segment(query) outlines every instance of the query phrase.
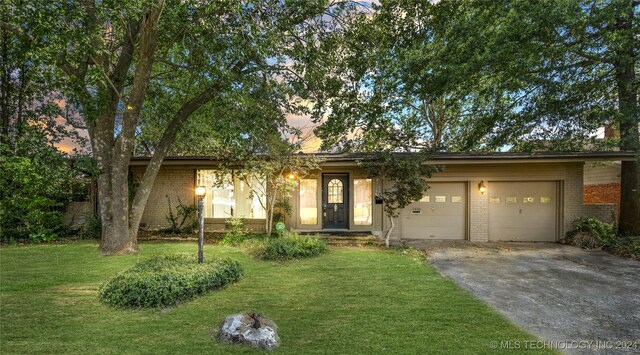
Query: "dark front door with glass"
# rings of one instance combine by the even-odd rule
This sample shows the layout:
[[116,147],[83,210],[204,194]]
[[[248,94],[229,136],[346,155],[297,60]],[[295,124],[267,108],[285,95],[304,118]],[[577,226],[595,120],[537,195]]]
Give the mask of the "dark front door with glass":
[[348,180],[348,175],[342,175],[328,174],[323,176],[323,229],[344,229],[348,228],[348,204],[349,198],[348,189],[349,185]]

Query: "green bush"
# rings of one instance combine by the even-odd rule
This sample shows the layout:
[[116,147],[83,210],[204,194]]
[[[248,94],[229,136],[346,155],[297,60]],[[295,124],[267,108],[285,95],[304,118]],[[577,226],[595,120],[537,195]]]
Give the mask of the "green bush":
[[328,251],[327,243],[316,238],[299,236],[295,233],[285,232],[282,237],[267,239],[261,242],[252,241],[245,245],[251,254],[260,259],[274,261],[283,261],[287,260],[305,258],[317,256]]
[[243,243],[247,236],[249,231],[246,227],[246,223],[244,218],[239,218],[231,217],[225,221],[225,232],[223,237],[220,243],[224,245],[228,245],[237,246]]
[[604,249],[615,255],[636,259],[640,259],[640,237],[627,236],[618,238],[614,244]]
[[172,306],[239,280],[242,276],[242,269],[237,261],[228,259],[214,260],[207,260],[199,265],[196,258],[188,255],[174,255],[155,257],[139,263],[132,268],[120,273],[99,287],[99,298],[107,304],[118,307],[149,308]]
[[78,235],[81,239],[100,239],[102,234],[102,228],[101,219],[98,214],[88,213],[86,216],[85,223],[81,228]]
[[[617,227],[615,223],[609,224],[594,218],[581,217],[574,221],[574,229],[567,233],[566,239],[570,244],[582,247],[609,247],[615,244],[618,238],[617,233]],[[589,238],[589,235],[594,238]]]

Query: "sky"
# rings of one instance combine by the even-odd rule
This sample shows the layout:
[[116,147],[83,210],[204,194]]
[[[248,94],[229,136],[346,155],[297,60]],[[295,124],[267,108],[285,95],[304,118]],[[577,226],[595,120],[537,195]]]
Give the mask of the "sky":
[[[301,130],[302,134],[301,136],[303,140],[302,151],[306,153],[317,152],[321,144],[321,140],[313,134],[313,129],[321,123],[313,123],[311,117],[302,115],[297,115],[289,114],[287,117],[287,121],[290,126]],[[67,138],[55,145],[58,149],[66,153],[72,153],[74,149],[79,149],[80,147],[71,138]],[[65,118],[59,115],[56,119],[56,124],[66,125],[67,123]],[[82,129],[77,129],[81,136],[88,139],[88,134],[86,130]],[[64,105],[64,101],[58,104]]]

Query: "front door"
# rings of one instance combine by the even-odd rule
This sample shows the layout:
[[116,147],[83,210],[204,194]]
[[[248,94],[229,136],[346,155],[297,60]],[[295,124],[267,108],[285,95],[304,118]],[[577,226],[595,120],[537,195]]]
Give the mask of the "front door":
[[348,229],[348,209],[349,193],[348,195],[349,182],[348,175],[327,174],[323,176],[323,229]]

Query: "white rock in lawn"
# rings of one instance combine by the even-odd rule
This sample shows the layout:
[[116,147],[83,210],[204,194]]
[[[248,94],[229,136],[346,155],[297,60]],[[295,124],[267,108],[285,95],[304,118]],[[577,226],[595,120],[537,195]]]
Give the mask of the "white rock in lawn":
[[269,319],[259,314],[253,313],[240,313],[227,316],[221,326],[218,339],[223,342],[238,344],[245,344],[268,350],[275,348],[279,344],[279,339],[277,333],[277,326]]

